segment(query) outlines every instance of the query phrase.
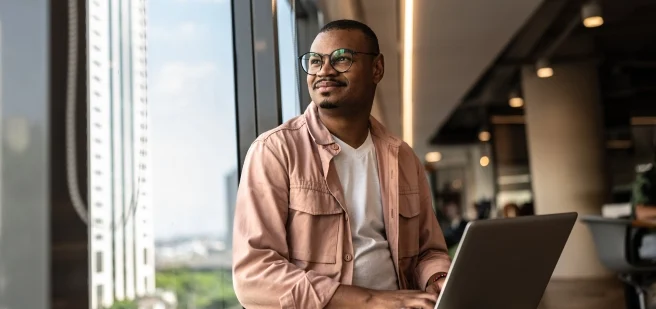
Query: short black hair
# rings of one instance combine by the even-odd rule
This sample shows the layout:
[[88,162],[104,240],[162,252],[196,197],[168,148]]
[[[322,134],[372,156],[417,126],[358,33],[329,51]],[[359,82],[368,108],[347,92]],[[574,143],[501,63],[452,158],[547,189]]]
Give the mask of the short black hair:
[[330,22],[325,25],[320,29],[319,33],[327,32],[333,30],[357,30],[363,33],[369,42],[370,47],[372,50],[362,52],[380,53],[378,38],[374,32],[370,27],[363,23],[353,20],[344,19],[340,20],[337,20]]

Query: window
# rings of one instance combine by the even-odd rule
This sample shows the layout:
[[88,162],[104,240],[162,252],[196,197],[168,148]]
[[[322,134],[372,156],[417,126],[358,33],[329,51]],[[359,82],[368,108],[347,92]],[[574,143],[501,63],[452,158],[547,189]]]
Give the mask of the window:
[[96,252],[96,272],[98,273],[102,273],[103,271],[103,253],[99,251],[100,252]]
[[[174,293],[178,304],[188,304],[189,308],[229,308],[238,304],[231,284],[231,245],[232,209],[236,200],[237,150],[235,108],[231,1],[177,0],[149,1],[148,22],[148,87],[149,115],[151,121],[149,141],[152,151],[151,171],[154,233],[156,244],[154,249],[155,273],[154,282],[159,294]],[[145,265],[152,265],[149,251],[144,251]]]
[[231,243],[232,219],[237,187],[237,139],[236,135],[231,1],[175,0],[148,1],[144,0],[115,0],[89,2],[89,84],[91,96],[89,124],[91,183],[90,203],[98,206],[91,213],[93,230],[105,237],[91,240],[90,249],[104,253],[95,257],[103,274],[92,276],[92,308],[107,308],[126,304],[147,308],[154,299],[161,308],[231,308],[238,304],[231,283]]
[[[104,300],[104,289],[103,285],[97,285],[96,288],[96,299],[102,300],[103,298]],[[98,305],[94,308],[98,308],[100,309],[104,308],[102,305]]]
[[305,79],[299,80],[297,64],[297,49],[296,51],[294,24],[292,8],[290,1],[297,1],[295,0],[277,0],[278,41],[281,97],[282,113],[283,122],[301,114],[298,93],[298,87],[305,87]]

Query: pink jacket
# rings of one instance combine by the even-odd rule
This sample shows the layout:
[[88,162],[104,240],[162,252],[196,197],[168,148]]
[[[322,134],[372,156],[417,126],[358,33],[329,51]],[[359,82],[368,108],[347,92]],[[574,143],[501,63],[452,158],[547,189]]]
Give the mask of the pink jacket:
[[[235,214],[233,246],[233,283],[237,297],[243,306],[249,309],[264,308],[324,308],[340,284],[351,285],[353,272],[353,247],[348,215],[345,210],[343,191],[332,160],[341,150],[320,120],[316,105],[311,103],[304,114],[260,136],[251,146],[245,160],[238,192]],[[408,145],[392,135],[371,116],[371,132],[377,155],[386,233],[401,289],[423,290],[432,274],[449,271],[450,261],[443,235],[432,208],[432,198],[422,164]]]

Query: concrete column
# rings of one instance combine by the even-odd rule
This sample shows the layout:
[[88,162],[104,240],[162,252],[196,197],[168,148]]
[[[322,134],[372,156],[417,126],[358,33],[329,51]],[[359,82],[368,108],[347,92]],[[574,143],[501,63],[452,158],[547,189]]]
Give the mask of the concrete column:
[[[0,198],[0,308],[50,309],[51,297],[57,289],[51,285],[52,262],[51,253],[55,255],[59,248],[51,245],[55,238],[52,234],[51,219],[55,217],[50,208],[52,195],[50,190],[55,184],[50,176],[50,162],[61,162],[52,160],[51,152],[52,146],[51,137],[59,134],[54,133],[50,121],[50,111],[63,109],[60,105],[53,107],[50,95],[57,90],[51,90],[51,71],[59,58],[51,58],[51,36],[56,28],[51,11],[55,2],[40,0],[27,1],[19,0],[0,0]],[[65,270],[57,269],[66,279],[59,280],[58,285],[68,285],[75,277]],[[63,183],[62,178],[57,178],[56,182]]]
[[[577,63],[554,66],[554,76],[546,79],[538,78],[533,67],[524,68],[522,74],[522,85],[526,103],[525,107],[528,147],[535,199],[536,214],[545,214],[577,211],[579,215],[592,214],[599,214],[608,192],[606,179],[605,158],[600,100],[597,72],[596,66],[592,63]],[[554,278],[590,278],[607,276],[607,272],[598,261],[590,231],[582,224],[577,222],[554,273]]]

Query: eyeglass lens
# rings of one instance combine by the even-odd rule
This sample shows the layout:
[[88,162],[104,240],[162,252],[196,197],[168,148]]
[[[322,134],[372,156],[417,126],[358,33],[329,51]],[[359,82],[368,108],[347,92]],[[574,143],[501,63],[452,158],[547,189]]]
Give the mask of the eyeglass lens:
[[[340,73],[346,72],[350,68],[352,64],[353,58],[353,54],[351,51],[344,49],[337,49],[329,55],[330,59],[330,63],[335,70]],[[308,52],[301,57],[301,63],[303,68],[305,72],[312,75],[316,74],[320,71],[324,64],[324,55],[318,54],[319,53]]]

